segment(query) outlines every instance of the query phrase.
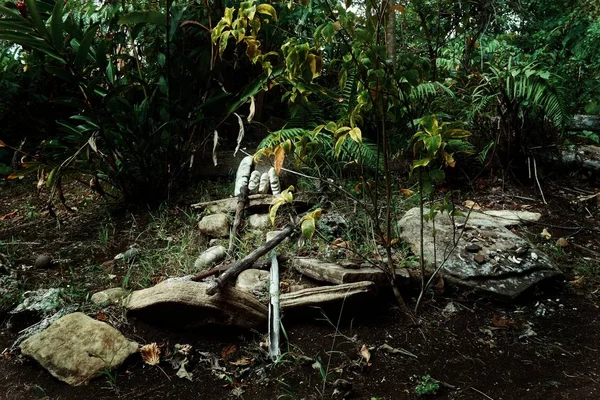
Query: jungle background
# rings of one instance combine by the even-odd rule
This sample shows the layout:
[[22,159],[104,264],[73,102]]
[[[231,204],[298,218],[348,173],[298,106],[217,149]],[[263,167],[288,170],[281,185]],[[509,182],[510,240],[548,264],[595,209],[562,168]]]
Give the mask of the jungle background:
[[[236,394],[246,398],[325,398],[335,392],[336,367],[361,377],[358,398],[409,398],[422,394],[448,398],[597,398],[600,376],[588,368],[597,355],[598,325],[599,242],[597,238],[598,205],[574,204],[567,196],[574,184],[581,194],[597,194],[596,175],[564,162],[562,151],[600,143],[598,126],[575,124],[581,114],[593,121],[600,113],[600,3],[592,1],[403,0],[305,0],[259,1],[197,0],[117,1],[24,0],[0,3],[0,252],[7,266],[31,265],[39,254],[52,254],[58,269],[25,269],[0,293],[1,349],[8,347],[19,331],[8,329],[9,311],[22,301],[24,292],[49,284],[65,288],[62,301],[96,313],[88,301],[93,291],[115,285],[130,289],[149,287],[165,277],[188,273],[205,240],[195,230],[196,218],[190,204],[233,195],[235,169],[244,152],[273,164],[309,205],[347,216],[343,233],[313,228],[308,248],[289,242],[287,252],[331,253],[332,244],[371,259],[382,250],[392,271],[392,252],[404,252],[419,276],[419,261],[398,239],[395,222],[409,207],[428,205],[442,212],[466,201],[490,205],[531,203],[555,228],[553,236],[583,241],[580,247],[544,244],[566,276],[566,283],[555,290],[556,320],[543,320],[544,339],[525,344],[511,328],[535,314],[536,300],[507,306],[458,294],[468,312],[448,322],[440,313],[448,293],[429,287],[420,317],[413,315],[418,289],[379,300],[379,314],[338,320],[339,310],[324,320],[290,330],[288,341],[319,363],[306,366],[297,361],[276,366],[258,386],[242,374],[207,375],[192,383],[168,382],[162,373],[134,363],[96,384],[106,398],[169,398],[211,393],[218,398]],[[5,398],[82,398],[83,392],[39,375],[34,364],[2,352]],[[420,359],[409,366],[393,361],[372,368],[347,362],[358,353],[352,335],[376,342],[377,333],[388,331],[423,349]],[[147,332],[146,342],[199,341],[191,332],[168,333],[140,322],[128,324],[117,310],[112,317],[131,335]],[[135,244],[144,244],[140,263],[106,271],[102,263]],[[251,347],[252,339],[221,332],[204,338],[202,345],[218,353],[226,342]],[[230,259],[241,259],[259,243],[238,243]],[[487,325],[498,315],[509,322],[486,333],[470,326]],[[348,328],[342,349],[334,351],[329,334],[334,336]],[[416,388],[439,382],[455,382],[420,394]],[[520,233],[537,239],[542,228]],[[458,378],[446,366],[460,354],[454,366]],[[571,221],[588,228],[573,233]],[[484,349],[474,350],[472,343],[483,343]],[[503,370],[494,377],[489,368]]]

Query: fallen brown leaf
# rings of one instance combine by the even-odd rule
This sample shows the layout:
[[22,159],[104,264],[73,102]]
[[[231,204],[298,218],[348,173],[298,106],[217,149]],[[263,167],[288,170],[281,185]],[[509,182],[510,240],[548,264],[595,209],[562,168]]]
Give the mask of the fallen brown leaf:
[[148,344],[141,347],[140,351],[144,362],[149,365],[158,365],[160,361],[160,350],[156,342]]
[[509,328],[514,327],[515,323],[514,321],[503,318],[497,315],[494,315],[492,319],[492,324],[494,327]]
[[237,348],[238,347],[234,344],[232,344],[222,349],[221,354],[222,359],[224,360],[228,360],[228,359],[232,354],[236,352]]

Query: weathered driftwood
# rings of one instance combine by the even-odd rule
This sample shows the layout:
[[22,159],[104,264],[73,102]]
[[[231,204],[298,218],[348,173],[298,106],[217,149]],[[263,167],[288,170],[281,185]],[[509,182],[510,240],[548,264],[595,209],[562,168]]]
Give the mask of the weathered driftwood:
[[223,288],[226,283],[236,277],[242,271],[251,267],[259,258],[267,253],[296,231],[296,225],[289,225],[280,232],[277,236],[252,252],[244,258],[233,264],[220,276],[216,280],[212,281],[206,291],[206,294],[213,295]]
[[343,284],[332,286],[327,286],[305,289],[290,293],[285,293],[280,296],[280,304],[282,309],[287,309],[319,305],[329,302],[336,301],[341,301],[351,297],[374,292],[376,288],[376,284],[369,281],[358,282]]
[[243,215],[243,212],[247,204],[249,191],[247,182],[246,185],[241,186],[237,204],[236,209],[234,221],[231,232],[230,240],[228,249],[228,253],[232,254],[234,247],[235,242],[238,234],[239,227],[241,223]]
[[[213,268],[199,272],[197,275],[192,276],[190,280],[195,281],[200,281],[208,277],[219,274],[225,271],[234,264],[222,264]],[[248,269],[252,268],[255,269],[268,269],[271,264],[271,260],[265,259],[267,260],[259,260],[253,263]],[[286,263],[290,258],[286,255],[278,255],[277,258],[279,263],[282,264]]]
[[[296,258],[293,263],[293,267],[302,274],[316,280],[337,284],[341,284],[365,281],[370,281],[380,285],[385,285],[389,284],[389,279],[382,269],[374,267],[368,267],[356,269],[348,269],[334,263],[326,262],[317,259],[309,258]],[[404,278],[408,279],[409,277],[406,270],[396,268],[397,279],[400,281]]]
[[210,295],[206,293],[209,285],[203,282],[183,281],[162,282],[151,288],[135,291],[124,301],[125,308],[130,312],[135,312],[143,318],[165,323],[179,325],[192,325],[192,326],[213,324],[238,326],[246,328],[252,328],[264,323],[267,318],[267,308],[252,296],[232,287],[224,288],[222,292],[217,295]]
[[600,116],[594,115],[574,115],[570,125],[568,129],[574,131],[581,131],[585,130],[590,131],[600,132]]
[[[233,213],[237,210],[238,200],[237,196],[223,199],[193,204],[190,206],[196,209],[203,210],[208,213],[222,212],[227,213]],[[272,204],[273,195],[269,194],[254,194],[248,196],[248,202],[247,209],[255,209],[259,208],[266,209]]]

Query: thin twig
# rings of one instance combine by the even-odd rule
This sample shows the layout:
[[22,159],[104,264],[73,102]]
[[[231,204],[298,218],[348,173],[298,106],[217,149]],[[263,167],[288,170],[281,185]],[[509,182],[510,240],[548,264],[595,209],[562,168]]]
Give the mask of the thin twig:
[[473,387],[471,387],[469,388],[476,392],[480,394],[489,400],[494,400],[493,398],[484,393],[477,389]]
[[534,177],[535,177],[536,182],[541,194],[542,198],[544,204],[547,204],[541,185],[539,181],[537,171],[536,160],[537,159],[533,158]]

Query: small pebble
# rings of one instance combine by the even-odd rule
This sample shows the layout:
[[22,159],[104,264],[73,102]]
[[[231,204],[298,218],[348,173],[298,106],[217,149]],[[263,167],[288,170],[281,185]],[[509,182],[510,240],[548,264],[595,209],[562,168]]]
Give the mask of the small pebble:
[[472,243],[467,245],[466,244],[465,249],[466,251],[474,253],[479,251],[481,248],[479,245]]
[[40,254],[36,259],[34,263],[34,267],[37,268],[42,269],[51,267],[53,261],[51,256],[47,254]]

